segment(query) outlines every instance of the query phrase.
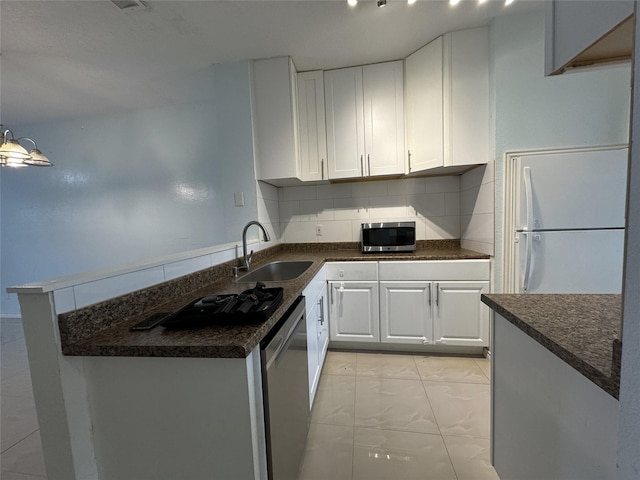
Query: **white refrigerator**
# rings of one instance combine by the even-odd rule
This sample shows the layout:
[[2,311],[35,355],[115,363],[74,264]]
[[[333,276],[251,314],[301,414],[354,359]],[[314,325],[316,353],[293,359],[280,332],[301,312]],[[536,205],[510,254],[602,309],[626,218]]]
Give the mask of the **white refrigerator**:
[[626,188],[628,153],[627,147],[603,150],[587,150],[521,155],[514,158],[516,175],[514,195],[516,199],[514,243],[514,278],[519,293],[621,293],[624,247]]

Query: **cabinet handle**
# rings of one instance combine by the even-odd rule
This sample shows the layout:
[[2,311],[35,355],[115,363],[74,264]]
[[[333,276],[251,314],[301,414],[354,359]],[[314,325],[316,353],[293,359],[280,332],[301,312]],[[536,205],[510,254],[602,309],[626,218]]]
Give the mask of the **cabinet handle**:
[[321,179],[324,180],[324,159],[321,159]]
[[370,157],[369,153],[367,156],[368,175],[369,176],[371,176],[370,158]]
[[428,291],[428,305],[431,306],[432,304],[432,289],[430,284]]
[[320,325],[322,325],[324,324],[324,303],[323,301],[324,297],[321,297],[318,302],[320,307],[320,321],[319,319]]
[[361,176],[365,177],[364,176],[364,171],[363,160],[363,156],[362,154],[360,159],[361,165]]
[[411,171],[411,153],[409,149],[408,151],[408,166],[409,174]]
[[436,306],[439,306],[439,283],[437,283],[436,286]]

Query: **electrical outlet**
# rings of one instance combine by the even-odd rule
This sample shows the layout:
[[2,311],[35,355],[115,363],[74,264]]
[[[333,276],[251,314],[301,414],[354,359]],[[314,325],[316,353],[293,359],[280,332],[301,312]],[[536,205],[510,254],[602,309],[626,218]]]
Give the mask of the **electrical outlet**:
[[322,236],[322,225],[320,224],[316,224],[316,236]]

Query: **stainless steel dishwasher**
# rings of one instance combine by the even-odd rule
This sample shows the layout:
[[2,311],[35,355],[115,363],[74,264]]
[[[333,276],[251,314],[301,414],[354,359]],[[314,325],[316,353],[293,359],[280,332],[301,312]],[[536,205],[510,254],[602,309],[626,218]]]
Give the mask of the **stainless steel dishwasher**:
[[287,312],[277,331],[266,339],[261,346],[261,355],[267,443],[267,466],[270,480],[296,480],[304,453],[310,420],[307,354],[305,299],[301,295]]

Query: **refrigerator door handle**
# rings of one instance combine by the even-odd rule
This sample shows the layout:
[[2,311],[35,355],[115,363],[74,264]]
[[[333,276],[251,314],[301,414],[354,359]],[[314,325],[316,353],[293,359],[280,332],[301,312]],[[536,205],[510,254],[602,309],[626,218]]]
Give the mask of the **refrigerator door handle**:
[[525,266],[523,274],[522,287],[523,293],[528,293],[529,285],[535,265],[535,258],[533,246],[533,242],[539,242],[542,240],[540,234],[532,232],[520,232],[524,235],[525,243]]
[[530,232],[522,232],[525,243],[525,262],[522,280],[522,289],[523,293],[527,293],[528,288],[531,275],[532,259],[532,238],[530,238]]
[[[527,166],[523,168],[523,176],[525,195],[526,218],[525,231],[532,231],[533,221],[533,198],[531,176],[531,168]],[[526,243],[529,245],[529,242]]]

